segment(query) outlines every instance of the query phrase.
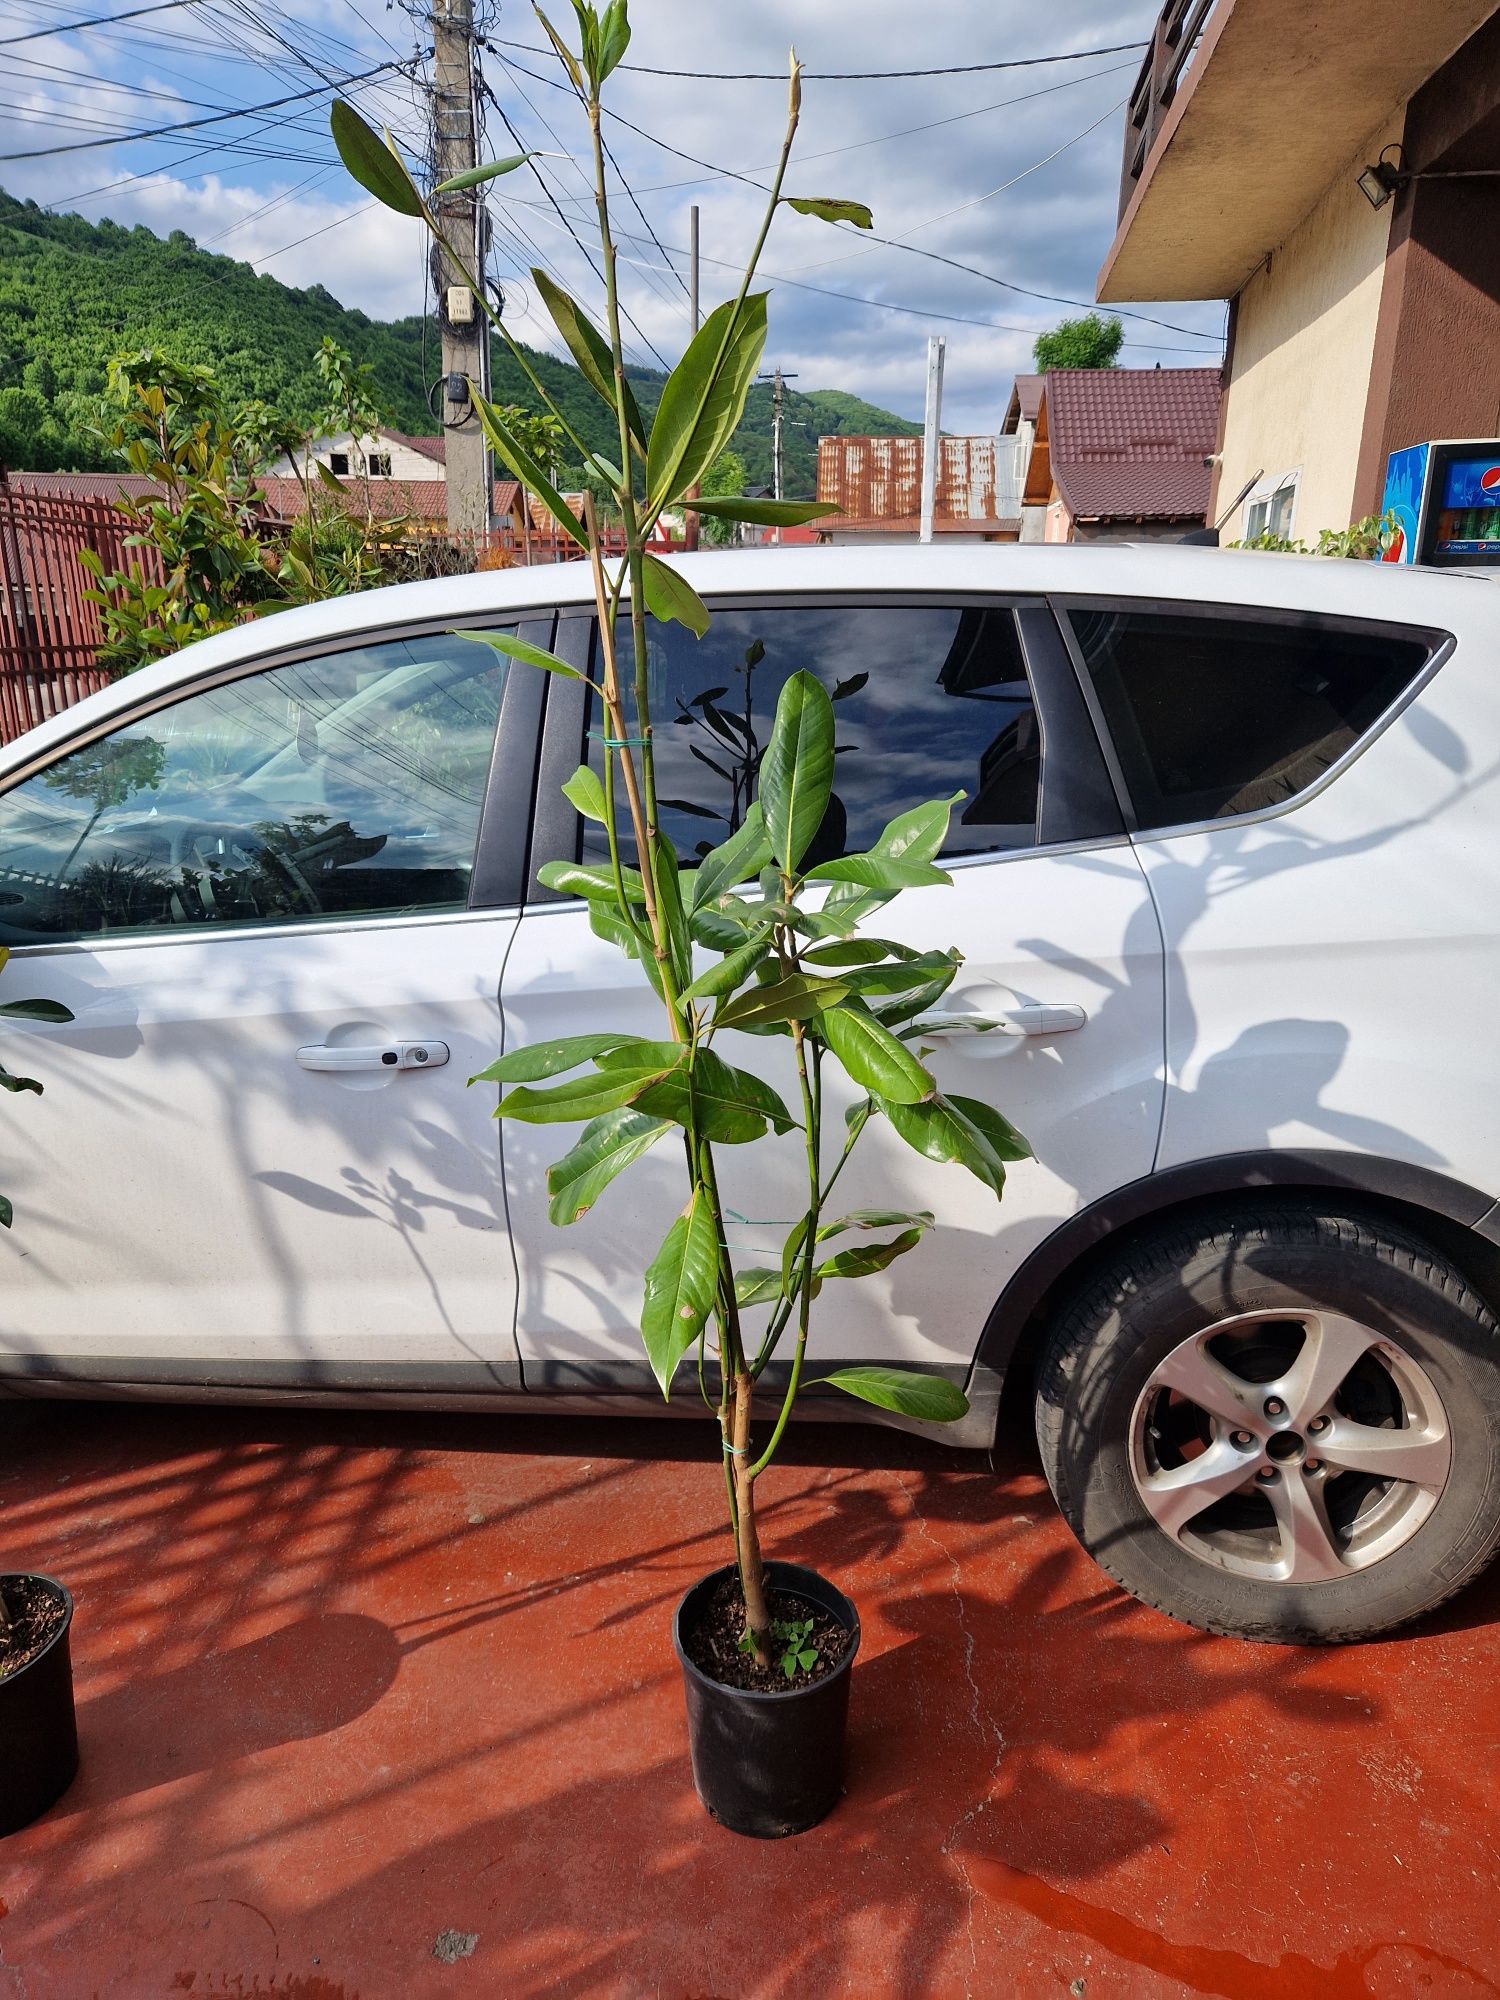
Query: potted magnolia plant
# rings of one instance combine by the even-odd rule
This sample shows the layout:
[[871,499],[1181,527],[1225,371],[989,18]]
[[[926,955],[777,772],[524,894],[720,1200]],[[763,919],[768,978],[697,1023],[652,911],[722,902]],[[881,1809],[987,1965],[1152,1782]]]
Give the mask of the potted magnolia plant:
[[[1026,1156],[1025,1142],[990,1105],[942,1093],[923,1061],[924,1016],[956,975],[958,952],[918,952],[863,928],[903,888],[948,882],[936,864],[955,800],[938,800],[900,816],[867,852],[810,863],[832,796],[835,753],[833,701],[816,677],[797,672],[782,689],[769,742],[746,777],[753,797],[730,837],[685,867],[658,825],[647,620],[677,620],[701,637],[710,615],[688,580],[645,547],[664,511],[679,507],[729,445],[766,341],[767,294],[751,290],[756,262],[778,208],[871,227],[861,204],[782,193],[800,110],[800,67],[792,56],[786,134],[755,247],[736,295],[709,314],[668,379],[648,427],[625,375],[601,124],[601,90],[630,40],[625,0],[574,0],[581,43],[576,51],[540,16],[590,130],[608,323],[601,331],[543,270],[531,274],[562,341],[615,420],[617,459],[588,449],[497,317],[494,323],[624,532],[624,557],[605,559],[590,496],[575,513],[501,414],[471,388],[492,448],[591,562],[602,660],[593,686],[605,724],[602,778],[585,765],[563,787],[572,804],[605,831],[608,865],[547,864],[542,879],[588,902],[593,929],[639,963],[662,1003],[659,1039],[612,1029],[518,1049],[475,1078],[506,1086],[497,1116],[583,1128],[547,1176],[555,1221],[581,1218],[620,1173],[662,1141],[682,1149],[682,1208],[645,1268],[640,1334],[664,1396],[684,1369],[718,1426],[734,1560],[686,1593],[672,1628],[686,1686],[695,1784],[710,1814],[738,1832],[772,1837],[812,1826],[839,1796],[849,1680],[860,1628],[850,1600],[812,1571],[761,1557],[756,1502],[803,1386],[815,1305],[822,1287],[882,1270],[918,1243],[934,1217],[893,1208],[838,1213],[835,1185],[870,1121],[884,1118],[923,1156],[964,1165],[1000,1195],[1007,1161]],[[776,1264],[738,1269],[726,1239],[717,1165],[719,1148],[799,1132],[801,1191]],[[332,129],[346,167],[366,189],[398,212],[420,217],[462,271],[444,226],[445,197],[516,168],[525,155],[477,168],[422,194],[393,143],[338,103]],[[917,1419],[955,1421],[968,1407],[955,1385],[914,1371],[848,1367],[820,1377],[849,1395]],[[690,499],[699,513],[755,524],[795,525],[830,509],[734,496]],[[735,1058],[746,1033],[790,1044],[785,1095]],[[756,1390],[773,1358],[790,1354],[790,1368],[764,1434],[756,1428]],[[515,637],[490,633],[487,643],[529,665],[568,676],[579,670]],[[835,1134],[825,1118],[825,1079],[841,1068],[858,1094]]]
[[[64,1792],[77,1772],[78,1754],[70,1652],[72,1597],[58,1581],[35,1573],[0,1573],[0,1766],[6,1777],[0,1789],[0,1836],[18,1830],[45,1812]],[[0,1017],[57,1023],[73,1020],[71,1010],[54,1000],[30,999],[0,1004]],[[12,1094],[43,1093],[40,1081],[12,1073],[0,1063],[0,1087]],[[12,1202],[0,1193],[0,1226],[12,1226]],[[10,955],[0,946],[0,971]]]

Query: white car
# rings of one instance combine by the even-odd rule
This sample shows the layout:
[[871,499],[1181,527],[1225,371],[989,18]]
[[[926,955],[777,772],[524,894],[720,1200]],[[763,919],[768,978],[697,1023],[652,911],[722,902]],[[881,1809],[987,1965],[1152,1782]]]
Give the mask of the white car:
[[[1127,1589],[1196,1626],[1273,1640],[1356,1638],[1422,1613],[1477,1573],[1500,1540],[1500,800],[1500,591],[1486,578],[1177,547],[895,547],[704,554],[683,566],[716,615],[701,643],[674,624],[652,633],[665,824],[684,855],[734,821],[784,677],[806,667],[830,683],[839,721],[838,796],[819,840],[854,852],[902,808],[963,788],[947,854],[954,885],[903,892],[881,923],[910,946],[964,951],[933,1065],[946,1087],[990,1099],[1030,1138],[1036,1160],[1012,1168],[1002,1204],[961,1169],[925,1163],[878,1121],[854,1158],[852,1200],[937,1211],[940,1226],[888,1273],[823,1295],[817,1364],[901,1362],[965,1385],[972,1414],[943,1438],[986,1446],[1007,1377],[1031,1385],[1047,1476],[1082,1542]],[[587,851],[589,833],[558,789],[598,738],[584,683],[537,673],[457,634],[505,626],[584,664],[593,639],[586,564],[420,583],[289,612],[203,642],[80,703],[0,752],[0,941],[12,950],[0,999],[51,996],[74,1010],[71,1026],[7,1024],[0,1060],[45,1082],[45,1099],[6,1099],[0,1385],[13,1392],[641,1413],[662,1407],[635,1331],[643,1267],[682,1196],[664,1150],[568,1229],[550,1223],[542,1167],[571,1136],[493,1121],[494,1089],[465,1083],[503,1048],[607,1025],[656,1033],[656,1002],[638,969],[593,934],[583,907],[536,885],[540,862]],[[752,1260],[785,1225],[796,1173],[768,1146],[725,1149],[721,1167],[736,1240]],[[736,1061],[776,1078],[782,1045],[746,1037]],[[848,1418],[856,1406],[814,1387],[803,1413]],[[1011,1033],[965,1035],[964,1017],[1001,1013]]]

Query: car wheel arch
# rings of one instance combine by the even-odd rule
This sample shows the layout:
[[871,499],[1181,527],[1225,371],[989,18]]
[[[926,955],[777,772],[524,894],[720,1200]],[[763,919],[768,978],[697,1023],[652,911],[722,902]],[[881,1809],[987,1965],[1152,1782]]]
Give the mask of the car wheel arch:
[[1034,1359],[1057,1316],[1103,1264],[1150,1234],[1255,1201],[1314,1205],[1321,1214],[1380,1215],[1423,1237],[1452,1260],[1491,1310],[1500,1316],[1500,1202],[1456,1178],[1391,1158],[1331,1150],[1244,1152],[1195,1160],[1130,1182],[1061,1223],[1021,1264],[992,1308],[980,1336],[972,1371],[1006,1383],[1029,1382]]

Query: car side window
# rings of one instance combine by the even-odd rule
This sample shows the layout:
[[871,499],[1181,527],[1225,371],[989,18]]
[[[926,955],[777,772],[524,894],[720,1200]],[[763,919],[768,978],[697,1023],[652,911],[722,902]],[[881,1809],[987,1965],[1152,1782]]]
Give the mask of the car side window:
[[66,938],[463,908],[467,894],[507,661],[492,648],[449,634],[364,645],[242,676],[158,709],[69,754],[0,796],[0,942],[12,945]]
[[[950,855],[1022,848],[1036,844],[1042,751],[1041,730],[1011,608],[892,605],[784,606],[716,610],[701,641],[676,623],[648,625],[660,822],[685,863],[721,841],[739,824],[752,797],[781,688],[798,669],[813,672],[827,687],[835,703],[836,757],[834,797],[807,858],[816,862],[867,849],[891,818],[932,798],[963,790],[944,852]],[[596,770],[602,768],[600,705],[591,696],[589,754]],[[583,841],[587,860],[607,858],[603,829],[589,824]]]
[[1215,614],[1073,606],[1067,614],[1112,741],[1141,831],[1183,826],[1279,806],[1310,786],[1353,745],[1422,670],[1432,650],[1426,639],[1270,619],[1249,611]]

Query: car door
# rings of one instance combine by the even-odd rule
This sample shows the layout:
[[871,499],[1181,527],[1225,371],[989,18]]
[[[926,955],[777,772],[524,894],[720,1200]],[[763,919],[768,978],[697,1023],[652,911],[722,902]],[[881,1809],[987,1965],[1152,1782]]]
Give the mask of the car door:
[[[964,1378],[986,1316],[1018,1262],[1063,1218],[1151,1166],[1162,1100],[1162,959],[1156,919],[1053,615],[1041,602],[867,598],[718,602],[708,636],[696,642],[678,626],[651,627],[662,822],[683,857],[722,838],[748,799],[781,684],[799,667],[820,675],[835,698],[838,748],[835,800],[818,838],[820,857],[866,848],[893,815],[962,787],[946,855],[954,886],[906,891],[883,911],[873,928],[917,949],[959,945],[966,962],[943,1004],[956,1024],[933,1039],[932,1066],[944,1090],[987,1099],[1026,1133],[1037,1157],[1011,1170],[1003,1203],[961,1169],[923,1161],[881,1120],[871,1126],[840,1185],[840,1204],[933,1208],[942,1226],[884,1275],[823,1292],[816,1359],[906,1360]],[[544,1169],[576,1136],[575,1128],[506,1126],[502,1150],[518,1277],[518,1343],[529,1388],[636,1387],[648,1381],[636,1331],[643,1269],[683,1202],[683,1165],[664,1144],[619,1180],[584,1218],[563,1229],[549,1223]],[[532,887],[501,986],[507,1046],[608,1027],[658,1035],[659,1005],[638,969],[592,933],[584,907]],[[778,1247],[799,1197],[799,1134],[721,1152],[719,1170],[735,1248],[751,1264]],[[581,824],[556,791],[586,748],[598,760],[596,729],[578,682],[551,684],[533,861],[593,852],[603,830]],[[725,1040],[726,1057],[793,1092],[786,1042],[739,1035]],[[560,650],[585,665],[591,624],[583,617],[562,620]],[[980,1037],[962,1032],[962,1016],[1006,1014],[1012,1031]],[[833,1065],[832,1129],[853,1091]]]
[[[497,1045],[499,974],[515,925],[541,704],[539,678],[452,632],[420,629],[355,637],[239,665],[183,693],[162,696],[53,757],[0,795],[0,942],[10,946],[4,997],[51,996],[73,1009],[73,1024],[7,1032],[6,1064],[44,1081],[45,1097],[7,1102],[7,1190],[15,1205],[0,1326],[0,1371],[43,1378],[308,1390],[485,1390],[517,1384],[512,1274],[490,1100],[465,1085]],[[546,644],[552,616],[520,628]]]

